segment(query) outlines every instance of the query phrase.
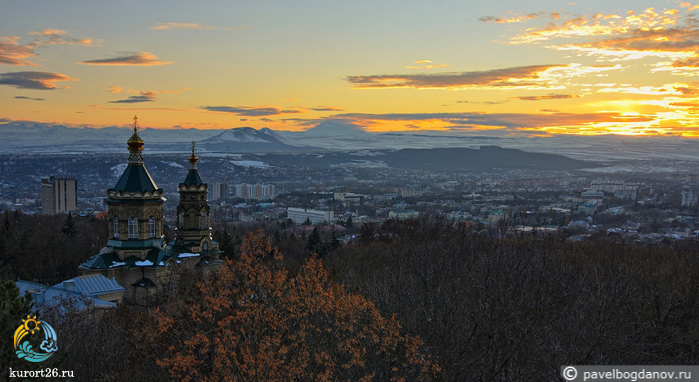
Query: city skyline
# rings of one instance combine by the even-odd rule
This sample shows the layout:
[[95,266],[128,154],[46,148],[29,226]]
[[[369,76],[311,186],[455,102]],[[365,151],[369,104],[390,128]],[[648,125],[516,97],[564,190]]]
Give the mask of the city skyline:
[[0,98],[5,106],[0,122],[27,121],[82,127],[128,126],[136,113],[144,127],[218,129],[245,127],[301,131],[328,119],[343,120],[371,131],[415,131],[444,130],[462,134],[509,136],[544,136],[556,134],[632,134],[698,136],[699,83],[692,79],[699,73],[699,42],[698,3],[677,1],[603,2],[542,1],[477,3],[446,1],[431,5],[419,2],[361,1],[345,4],[302,2],[231,3],[227,2],[185,3],[160,2],[138,3],[74,2],[69,5],[44,2],[7,4],[0,19]]

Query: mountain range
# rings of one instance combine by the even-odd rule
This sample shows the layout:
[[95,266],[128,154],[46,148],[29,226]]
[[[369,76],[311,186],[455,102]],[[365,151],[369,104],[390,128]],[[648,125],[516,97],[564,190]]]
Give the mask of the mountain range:
[[[564,155],[574,159],[609,163],[632,160],[657,167],[658,172],[671,166],[672,162],[699,163],[699,140],[674,136],[631,137],[617,135],[591,136],[557,135],[545,137],[469,135],[468,133],[436,131],[394,132],[383,133],[369,132],[351,122],[343,120],[326,120],[303,132],[272,130],[268,128],[256,129],[248,127],[212,130],[201,130],[194,128],[168,130],[148,128],[138,131],[146,143],[145,148],[147,152],[158,153],[188,152],[191,141],[196,141],[199,152],[203,155],[219,153],[288,153],[311,152],[347,152],[361,150],[384,150],[454,148],[477,148],[485,146],[497,146],[525,151]],[[123,152],[130,130],[124,127],[87,128],[76,128],[55,124],[36,123],[23,121],[0,122],[0,136],[7,144],[0,147],[0,152],[20,154],[31,153],[88,152]]]

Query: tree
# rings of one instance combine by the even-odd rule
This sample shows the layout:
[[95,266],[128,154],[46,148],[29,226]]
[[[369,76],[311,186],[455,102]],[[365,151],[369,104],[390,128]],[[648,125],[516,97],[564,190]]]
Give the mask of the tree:
[[353,223],[352,216],[349,216],[349,217],[346,222],[345,226],[349,229],[353,228]]
[[340,242],[337,237],[336,232],[333,228],[330,244],[330,249],[333,250],[334,250],[340,247]]
[[28,370],[35,370],[39,368],[38,364],[19,359],[16,354],[12,339],[15,331],[29,315],[34,316],[32,312],[33,303],[29,297],[25,296],[20,296],[18,289],[13,281],[7,280],[0,282],[0,335],[3,340],[0,343],[0,377],[4,380],[9,380],[9,368]]
[[70,238],[73,238],[78,235],[79,232],[77,226],[73,217],[71,214],[68,214],[62,229],[61,230],[62,233]]
[[220,235],[216,235],[219,242],[219,250],[223,251],[223,255],[228,258],[234,258],[236,251],[236,246],[234,240],[235,229],[232,236],[228,231],[227,226],[224,226],[224,230]]
[[318,253],[321,249],[322,243],[323,245],[319,232],[317,225],[313,230],[307,241],[306,247],[308,251]]
[[248,233],[238,262],[228,261],[213,280],[199,284],[200,298],[193,300],[191,305],[169,304],[158,312],[158,330],[161,338],[167,338],[170,345],[158,364],[170,373],[171,378],[188,381],[309,380],[353,380],[360,381],[417,380],[433,380],[440,368],[425,351],[420,338],[403,334],[395,317],[383,318],[374,305],[362,296],[346,293],[343,287],[330,281],[327,272],[317,258],[310,258],[294,276],[284,268],[282,254],[258,233]]

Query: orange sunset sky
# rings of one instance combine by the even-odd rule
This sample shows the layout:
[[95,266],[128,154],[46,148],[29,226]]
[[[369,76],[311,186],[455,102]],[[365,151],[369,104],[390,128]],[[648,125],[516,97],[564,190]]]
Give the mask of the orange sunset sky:
[[307,1],[199,1],[115,1],[25,1],[5,2],[0,13],[0,122],[30,121],[79,127],[128,126],[135,113],[144,127],[217,129],[247,126],[283,130],[305,130],[326,119],[345,119],[371,131],[408,130],[447,130],[462,134],[525,136],[561,134],[636,134],[699,136],[699,19],[699,3],[678,1],[506,1],[490,2],[454,1],[359,1],[347,2]]

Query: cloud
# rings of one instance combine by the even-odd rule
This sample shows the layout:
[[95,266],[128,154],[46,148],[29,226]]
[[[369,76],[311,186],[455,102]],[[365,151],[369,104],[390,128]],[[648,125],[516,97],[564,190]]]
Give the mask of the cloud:
[[548,95],[538,96],[527,96],[511,97],[514,99],[525,100],[529,101],[548,100],[554,100],[563,99],[578,98],[582,97],[581,95],[567,94],[554,94],[552,93]]
[[138,92],[138,95],[127,97],[129,98],[115,101],[111,101],[108,103],[135,103],[150,102],[154,102],[157,95],[157,92],[150,90]]
[[43,48],[54,45],[62,45],[66,44],[71,45],[94,46],[102,40],[94,40],[87,38],[73,38],[65,31],[54,29],[46,29],[40,32],[29,32],[29,35],[33,36],[33,41],[23,45],[19,44],[19,36],[0,36],[0,64],[19,66],[40,66],[26,59],[37,56],[36,51],[37,48]]
[[691,82],[687,84],[674,84],[672,85],[673,89],[679,92],[683,96],[699,96],[699,89],[697,86],[699,83],[693,82]]
[[608,87],[598,90],[599,93],[616,93],[631,94],[654,95],[681,95],[684,93],[673,85],[665,85],[667,86],[659,87],[646,86],[636,87],[627,86],[615,87]]
[[182,87],[184,88],[180,88],[180,90],[162,90],[159,92],[166,94],[180,94],[188,90],[190,90],[190,88],[186,87]]
[[113,93],[119,93],[124,89],[120,86],[112,86],[108,88],[108,92]]
[[468,128],[497,127],[511,129],[536,129],[582,127],[590,127],[602,123],[628,124],[655,121],[652,116],[634,115],[626,115],[616,112],[590,113],[548,113],[544,114],[538,113],[490,113],[472,112],[470,113],[399,113],[383,114],[351,113],[339,114],[332,117],[348,118],[365,121],[408,121],[414,123],[418,121],[438,121],[446,123],[447,127],[463,129]]
[[74,38],[65,31],[56,29],[46,29],[39,32],[29,32],[30,35],[34,36],[33,44],[38,47],[43,47],[55,45],[62,45],[66,44],[73,45],[81,45],[90,47],[100,43],[103,40],[93,40],[89,38]]
[[0,64],[20,66],[39,66],[25,59],[36,55],[34,52],[35,47],[28,45],[18,45],[19,36],[2,36],[0,39]]
[[239,30],[251,30],[254,28],[246,26],[242,26],[237,28]]
[[556,20],[560,18],[560,14],[557,12],[537,12],[528,14],[518,15],[507,18],[492,16],[485,16],[478,19],[484,22],[507,23],[519,23],[527,21],[534,19],[543,18],[547,17],[551,19]]
[[550,86],[553,81],[549,78],[544,78],[544,74],[553,69],[570,67],[567,65],[533,65],[474,72],[427,74],[390,74],[367,76],[351,76],[344,78],[356,89],[377,89],[400,88],[429,89],[464,89],[476,87],[495,88],[502,88],[525,87],[538,88]]
[[438,65],[434,65],[414,66],[406,66],[407,69],[427,69],[442,68],[446,68],[451,67],[451,65],[445,64],[440,64]]
[[456,103],[461,103],[480,104],[485,104],[492,105],[505,103],[510,101],[508,100],[503,100],[501,101],[456,101]]
[[137,53],[124,56],[106,59],[100,59],[78,62],[79,64],[113,66],[151,66],[171,64],[174,62],[170,61],[166,61],[158,60],[156,56],[148,52],[141,52]]
[[68,86],[60,87],[56,86],[55,82],[68,81],[77,81],[77,79],[71,78],[65,75],[59,73],[27,71],[25,72],[20,72],[0,73],[0,85],[13,86],[20,89],[45,90],[53,90],[63,88],[69,88]]
[[303,110],[282,110],[278,108],[269,106],[250,107],[242,106],[201,106],[200,109],[217,112],[229,113],[235,115],[256,117],[259,116],[267,116],[283,114],[292,114],[303,113]]
[[23,99],[37,101],[43,101],[46,99],[40,98],[34,98],[23,96],[16,96],[13,98],[18,99]]
[[335,112],[340,111],[345,111],[345,109],[337,107],[329,106],[318,106],[314,108],[311,108],[311,110],[316,111],[333,111]]
[[428,60],[421,60],[419,61],[415,61],[412,63],[417,64],[432,63],[432,61]]
[[[677,9],[665,9],[660,11],[650,7],[639,13],[630,10],[625,14],[608,14],[598,13],[590,15],[581,15],[571,16],[566,13],[560,22],[550,22],[543,26],[528,28],[509,39],[511,44],[529,44],[552,43],[546,47],[563,51],[575,51],[589,56],[593,56],[613,62],[651,57],[671,60],[659,63],[655,71],[663,70],[684,75],[699,67],[699,54],[697,47],[699,40],[699,23],[688,8],[684,13]],[[490,18],[483,21],[495,21]]]
[[212,26],[206,26],[194,23],[178,23],[172,22],[170,23],[161,23],[155,26],[148,28],[152,30],[164,30],[183,29],[206,30],[214,30],[223,29],[218,27]]
[[[203,25],[195,23],[184,23],[171,22],[167,23],[160,23],[147,29],[156,30],[163,30],[167,31],[172,30],[218,30],[231,31],[234,29],[230,27],[220,27]],[[250,30],[253,28],[246,26],[242,26],[235,29],[239,30]]]

